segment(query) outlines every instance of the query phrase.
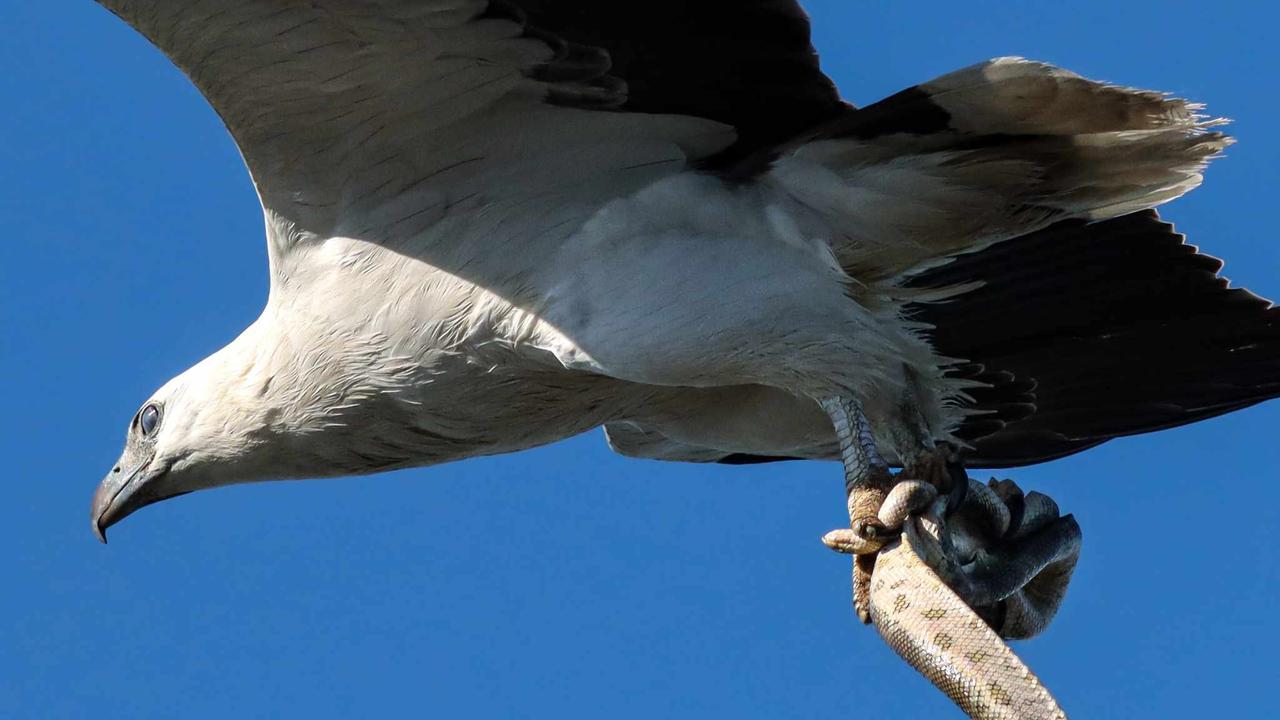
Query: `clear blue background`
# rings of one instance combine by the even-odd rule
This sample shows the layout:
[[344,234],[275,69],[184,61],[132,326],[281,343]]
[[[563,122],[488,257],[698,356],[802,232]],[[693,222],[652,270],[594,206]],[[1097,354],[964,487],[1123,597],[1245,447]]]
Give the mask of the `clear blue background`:
[[[257,315],[268,287],[259,208],[232,141],[196,91],[145,41],[91,2],[5,2],[0,10],[0,211],[5,233],[0,259],[3,497],[0,509],[0,717],[192,718],[346,716],[702,718],[959,717],[948,701],[888,652],[870,629],[855,625],[848,603],[848,560],[825,551],[817,538],[844,520],[838,468],[821,463],[739,468],[668,465],[610,455],[599,432],[532,452],[364,479],[248,486],[189,496],[144,511],[115,530],[108,548],[91,537],[87,512],[92,489],[117,455],[128,419],[152,389],[231,338]],[[1280,424],[1280,402],[1195,426],[1118,442],[1070,459],[1012,473],[1026,487],[1044,489],[1077,514],[1087,538],[1082,561],[1058,623],[1020,650],[1077,718],[1260,717],[1274,713],[1275,645],[1280,639],[1275,428]],[[1210,170],[1206,186],[1166,211],[1204,250],[1228,259],[1227,275],[1264,295],[1280,296],[1280,257],[1273,218],[1279,164],[1276,13],[1263,2],[874,3],[810,1],[825,66],[849,99],[861,103],[990,56],[1022,53],[1092,76],[1186,95],[1233,119],[1239,144]]]

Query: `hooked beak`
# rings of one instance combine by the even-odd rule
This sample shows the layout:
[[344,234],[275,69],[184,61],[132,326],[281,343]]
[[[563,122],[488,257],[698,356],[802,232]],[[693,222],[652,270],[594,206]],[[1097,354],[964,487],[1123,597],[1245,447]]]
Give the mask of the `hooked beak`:
[[152,480],[164,473],[163,469],[155,470],[150,467],[154,455],[150,453],[131,467],[126,466],[124,457],[101,482],[94,495],[91,511],[91,522],[94,533],[101,542],[106,543],[106,529],[142,507],[172,496],[159,493]]

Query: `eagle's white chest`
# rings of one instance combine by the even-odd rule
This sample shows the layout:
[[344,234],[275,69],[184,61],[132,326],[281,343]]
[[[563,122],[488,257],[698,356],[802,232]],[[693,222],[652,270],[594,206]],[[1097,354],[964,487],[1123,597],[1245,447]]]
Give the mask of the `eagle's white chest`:
[[630,383],[566,367],[548,347],[549,330],[537,316],[502,295],[434,265],[367,242],[336,237],[309,251],[306,281],[276,293],[259,323],[269,323],[275,331],[253,334],[264,342],[278,342],[271,391],[297,429],[315,428],[315,452],[332,455],[335,474],[358,471],[344,448],[380,448],[377,461],[384,467],[423,465],[478,455],[513,451],[555,441],[593,428],[643,402],[646,390]]

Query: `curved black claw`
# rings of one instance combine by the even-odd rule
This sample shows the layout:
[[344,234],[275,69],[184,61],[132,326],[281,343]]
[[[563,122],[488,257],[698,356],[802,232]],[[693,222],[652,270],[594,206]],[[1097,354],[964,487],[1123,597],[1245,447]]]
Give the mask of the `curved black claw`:
[[949,490],[946,511],[946,516],[950,517],[962,507],[967,497],[969,486],[969,480],[962,456],[957,449],[944,442],[941,446],[946,448],[948,452],[946,467],[952,485]]

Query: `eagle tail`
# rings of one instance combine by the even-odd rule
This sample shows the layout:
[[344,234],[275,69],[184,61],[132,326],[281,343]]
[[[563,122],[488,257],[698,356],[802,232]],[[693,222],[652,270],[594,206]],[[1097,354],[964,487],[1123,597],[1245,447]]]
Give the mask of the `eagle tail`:
[[1151,208],[1180,196],[1200,184],[1203,167],[1232,141],[1214,128],[1225,121],[1202,117],[1199,106],[1158,93],[1099,83],[1049,65],[1016,58],[1000,58],[951,73],[840,117],[776,151],[769,176],[788,198],[814,211],[835,234],[833,251],[850,275],[864,283],[891,283],[953,257],[1033,232],[1065,219],[1103,220]]

